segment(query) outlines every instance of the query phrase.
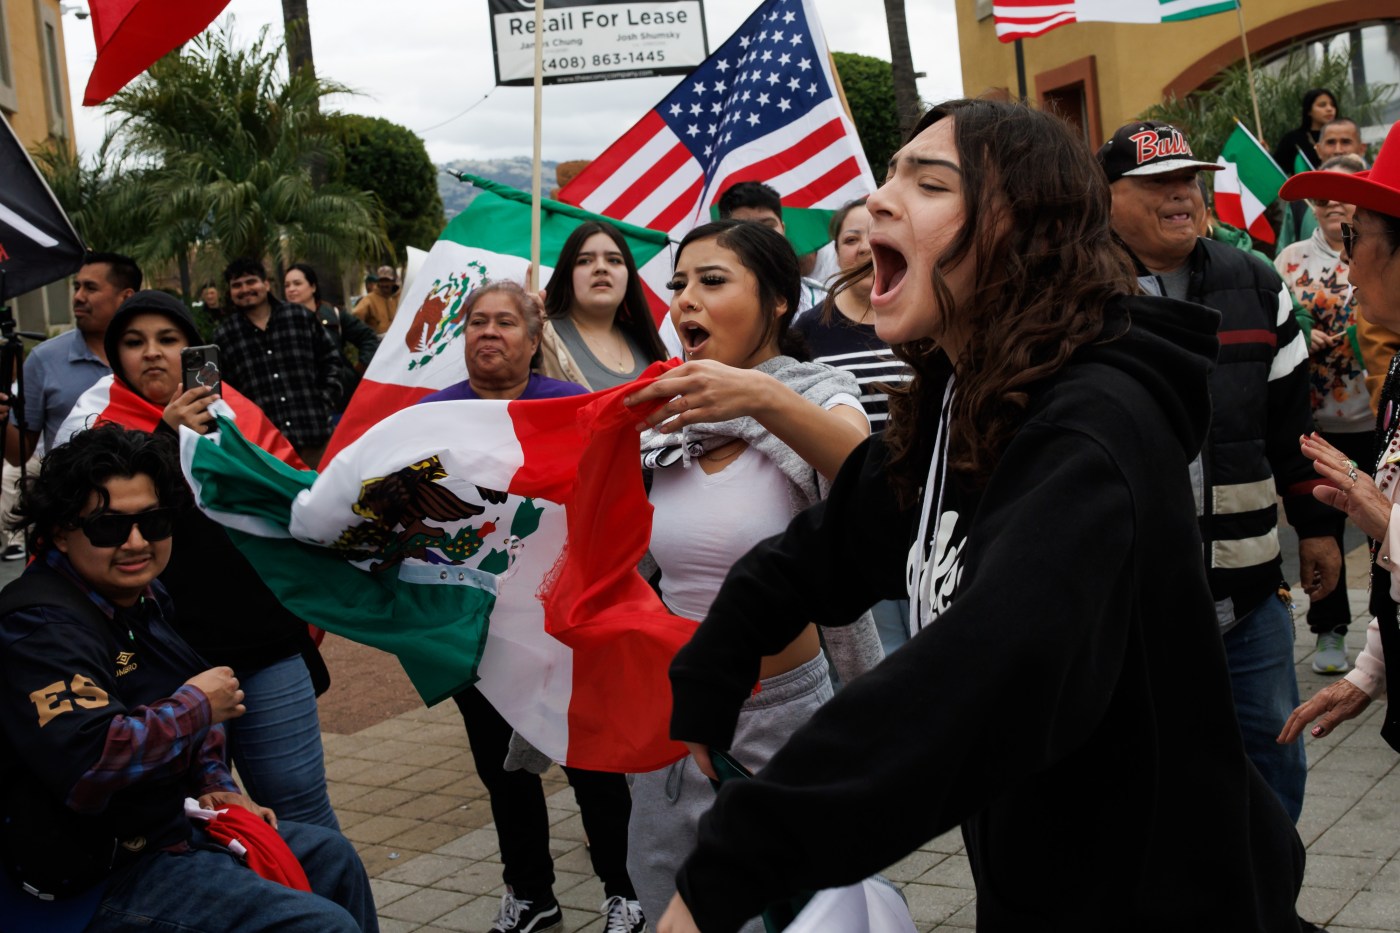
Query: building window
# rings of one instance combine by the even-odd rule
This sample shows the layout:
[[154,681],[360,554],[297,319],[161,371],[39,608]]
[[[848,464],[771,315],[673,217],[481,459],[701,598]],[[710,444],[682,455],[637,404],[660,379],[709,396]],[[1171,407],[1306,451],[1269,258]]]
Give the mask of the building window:
[[67,136],[65,99],[66,94],[63,76],[63,61],[60,55],[60,36],[56,5],[36,4],[39,25],[38,38],[40,49],[40,75],[43,82],[48,106],[49,134],[56,137]]
[[[1297,54],[1299,49],[1313,61],[1320,62],[1326,57],[1344,55],[1350,58],[1353,85],[1376,88],[1400,84],[1400,22],[1390,21],[1368,24],[1360,23],[1312,38],[1266,60],[1260,67],[1261,72],[1279,72],[1291,54]],[[1374,115],[1375,122],[1361,128],[1362,140],[1368,144],[1382,143],[1390,125],[1400,119],[1400,99],[1391,94]]]

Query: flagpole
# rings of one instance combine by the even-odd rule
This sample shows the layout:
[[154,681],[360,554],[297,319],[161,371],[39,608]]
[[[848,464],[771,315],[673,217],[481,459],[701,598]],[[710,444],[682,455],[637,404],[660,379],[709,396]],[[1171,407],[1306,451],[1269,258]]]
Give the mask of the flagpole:
[[1022,39],[1017,38],[1014,43],[1015,57],[1018,85],[1018,100],[1026,104],[1028,93],[1025,60]]
[[828,60],[838,97],[847,116],[851,120],[852,126],[855,123],[842,81],[833,55],[828,49]]
[[534,97],[532,165],[530,273],[526,288],[533,293],[540,289],[541,241],[542,160],[542,127],[543,9],[546,0],[534,0],[534,72],[533,89]]
[[1263,131],[1253,69],[1247,41],[1246,29],[1243,11],[1243,0],[1236,0],[1236,6],[1242,46],[1256,125],[1256,134],[1261,143],[1267,145]]

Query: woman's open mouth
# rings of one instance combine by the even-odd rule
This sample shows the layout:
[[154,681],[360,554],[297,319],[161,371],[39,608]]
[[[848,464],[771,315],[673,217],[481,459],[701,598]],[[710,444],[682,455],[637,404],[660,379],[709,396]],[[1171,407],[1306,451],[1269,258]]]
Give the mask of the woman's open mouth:
[[694,356],[704,345],[710,337],[710,333],[703,327],[694,321],[683,321],[678,326],[678,331],[684,350],[688,356]]
[[871,252],[874,269],[874,282],[871,294],[871,303],[879,303],[888,300],[903,282],[908,268],[907,260],[899,250],[882,243],[871,243]]

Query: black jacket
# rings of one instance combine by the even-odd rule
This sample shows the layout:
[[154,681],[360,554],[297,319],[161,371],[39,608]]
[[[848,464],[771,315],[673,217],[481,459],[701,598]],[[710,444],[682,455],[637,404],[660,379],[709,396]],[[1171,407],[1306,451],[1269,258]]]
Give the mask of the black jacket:
[[1313,498],[1311,491],[1320,481],[1310,461],[1300,453],[1298,437],[1313,430],[1309,393],[1307,345],[1294,317],[1291,297],[1276,271],[1254,256],[1227,244],[1201,237],[1189,260],[1188,299],[1220,313],[1220,350],[1209,384],[1214,413],[1200,465],[1204,483],[1200,523],[1210,584],[1216,600],[1232,599],[1240,617],[1274,594],[1283,578],[1277,530],[1277,499],[1281,496],[1290,523],[1302,538],[1331,535],[1336,514]]
[[[884,868],[939,834],[961,823],[978,891],[978,930],[1297,930],[1294,901],[1302,879],[1303,848],[1284,811],[1243,752],[1210,591],[1204,576],[1187,467],[1204,439],[1209,413],[1207,374],[1215,354],[1215,316],[1197,305],[1135,296],[1115,306],[1108,332],[1120,336],[1080,350],[1062,371],[1033,389],[1026,419],[981,491],[950,481],[942,508],[963,527],[951,599],[929,626],[822,707],[753,780],[727,783],[700,825],[698,846],[678,876],[678,887],[705,933],[728,933],[769,902],[797,891],[850,884]],[[884,474],[885,449],[879,434],[851,454],[826,501],[802,513],[785,533],[759,545],[734,566],[708,617],[673,663],[673,737],[728,747],[739,707],[757,679],[760,658],[788,644],[806,623],[841,624],[878,600],[907,597],[906,570],[921,509],[900,507]]]

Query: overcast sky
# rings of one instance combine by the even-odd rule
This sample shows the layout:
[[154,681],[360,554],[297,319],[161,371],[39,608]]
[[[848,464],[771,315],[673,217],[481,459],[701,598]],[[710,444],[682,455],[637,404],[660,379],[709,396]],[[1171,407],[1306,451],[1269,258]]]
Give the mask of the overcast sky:
[[[438,163],[460,158],[484,159],[531,154],[532,94],[530,87],[494,87],[494,75],[486,0],[398,0],[388,3],[365,0],[309,0],[313,45],[318,75],[351,87],[359,94],[330,101],[339,110],[383,117],[407,126],[425,139],[430,156]],[[543,158],[554,160],[595,157],[665,95],[678,79],[669,77],[545,87]],[[937,101],[962,94],[953,0],[905,0],[916,71],[927,72],[918,87],[925,100]],[[831,50],[890,57],[883,5],[875,0],[815,0]],[[104,116],[99,108],[83,108],[80,103],[95,57],[91,23],[68,14],[63,21],[79,149],[91,152],[102,139]],[[224,15],[233,15],[238,35],[251,38],[266,24],[280,37],[282,30],[281,0],[231,0]],[[756,6],[759,0],[704,0],[710,51],[722,44]],[[463,117],[452,118],[491,92],[489,98]]]

